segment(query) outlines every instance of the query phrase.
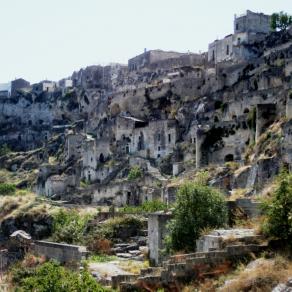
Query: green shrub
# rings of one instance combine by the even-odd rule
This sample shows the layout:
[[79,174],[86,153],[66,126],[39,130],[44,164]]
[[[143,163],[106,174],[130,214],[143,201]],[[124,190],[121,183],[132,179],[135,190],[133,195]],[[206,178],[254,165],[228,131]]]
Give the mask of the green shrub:
[[126,240],[129,236],[133,236],[138,235],[139,230],[141,230],[143,226],[141,219],[136,216],[127,216],[123,217],[117,217],[110,219],[106,221],[102,224],[98,226],[97,225],[97,230],[95,230],[95,234],[101,238],[112,240],[121,238]]
[[0,147],[0,156],[3,156],[9,154],[11,151],[9,147],[5,144],[4,145]]
[[61,209],[53,215],[53,240],[60,242],[64,242],[70,244],[78,244],[83,243],[84,238],[84,234],[87,224],[91,217],[90,215],[85,215],[79,214],[77,210],[67,210]]
[[86,269],[80,273],[74,272],[62,266],[58,263],[54,261],[50,261],[43,264],[35,268],[26,268],[20,267],[12,269],[12,280],[19,290],[16,291],[54,292],[58,292],[77,291],[83,292],[92,291],[110,291],[98,284],[96,280],[91,276],[87,269]]
[[202,230],[206,228],[218,228],[224,226],[227,221],[227,209],[224,197],[221,193],[214,189],[205,185],[203,185],[197,182],[185,182],[179,189],[177,195],[177,200],[174,211],[173,218],[168,226],[169,230],[169,235],[166,241],[168,251],[169,250],[176,251],[180,250],[189,251],[194,251],[196,247],[196,241],[199,237]]
[[292,174],[288,174],[287,172],[282,172],[277,179],[277,186],[271,198],[268,199],[263,202],[263,209],[266,215],[266,219],[263,224],[263,230],[266,235],[278,238],[285,240],[290,241],[292,240]]
[[15,194],[16,188],[14,184],[4,183],[0,183],[0,195],[11,195]]
[[128,176],[128,180],[134,180],[138,178],[142,177],[142,171],[139,166],[135,166],[131,168],[129,173]]

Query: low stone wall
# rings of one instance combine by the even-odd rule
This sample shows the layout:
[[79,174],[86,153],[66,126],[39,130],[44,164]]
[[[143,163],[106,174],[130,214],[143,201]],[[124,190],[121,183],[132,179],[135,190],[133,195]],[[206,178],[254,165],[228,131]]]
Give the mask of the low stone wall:
[[31,251],[35,254],[39,256],[44,256],[49,259],[53,259],[61,263],[70,264],[75,264],[80,263],[81,260],[86,259],[88,253],[85,246],[81,246],[65,244],[45,241],[36,241],[32,244],[31,249]]

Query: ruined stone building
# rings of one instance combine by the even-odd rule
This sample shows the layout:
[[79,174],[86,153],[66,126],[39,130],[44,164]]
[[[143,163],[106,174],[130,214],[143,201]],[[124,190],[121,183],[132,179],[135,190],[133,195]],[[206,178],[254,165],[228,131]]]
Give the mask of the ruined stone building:
[[248,46],[264,38],[270,31],[270,16],[262,13],[255,13],[251,11],[247,10],[246,14],[238,16],[235,16],[234,23],[234,32],[223,39],[219,40],[215,40],[213,43],[209,44],[208,55],[208,61],[216,64],[223,61],[234,60],[245,60],[251,58],[255,56]]

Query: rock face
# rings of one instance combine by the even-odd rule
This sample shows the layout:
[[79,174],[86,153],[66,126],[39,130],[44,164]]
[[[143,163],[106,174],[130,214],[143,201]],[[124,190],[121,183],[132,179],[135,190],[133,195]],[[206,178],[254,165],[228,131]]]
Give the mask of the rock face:
[[23,230],[32,236],[33,239],[39,239],[46,238],[50,236],[52,232],[52,224],[53,222],[52,217],[46,214],[21,214],[16,217],[10,217],[2,221],[0,228],[1,232],[1,236],[7,239],[14,232],[18,230]]

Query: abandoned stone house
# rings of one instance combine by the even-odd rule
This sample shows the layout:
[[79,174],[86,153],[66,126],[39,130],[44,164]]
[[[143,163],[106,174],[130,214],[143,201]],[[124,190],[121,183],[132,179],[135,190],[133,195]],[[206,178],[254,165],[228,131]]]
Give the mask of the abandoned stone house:
[[83,142],[86,138],[86,136],[82,133],[73,133],[75,132],[71,130],[67,133],[66,137],[65,146],[65,160],[74,159],[78,160],[77,159],[81,158],[82,152],[82,146]]
[[56,87],[56,83],[52,81],[51,81],[46,80],[39,83],[35,84],[32,85],[33,91],[37,93],[47,92],[51,93],[55,91]]
[[223,39],[219,40],[215,40],[213,43],[209,44],[208,53],[208,61],[216,64],[224,61],[233,60],[231,61],[247,60],[253,57],[253,53],[244,46],[245,45],[251,44],[264,38],[270,31],[270,16],[262,13],[255,13],[251,11],[247,10],[246,14],[239,16],[235,16],[234,23],[234,33],[227,36]]
[[139,70],[149,67],[153,64],[159,62],[157,61],[162,61],[177,58],[185,54],[181,53],[175,52],[168,52],[160,50],[152,50],[146,51],[145,49],[145,52],[129,60],[128,61],[128,68],[130,71]]
[[116,143],[121,147],[120,151],[124,153],[133,154],[146,158],[151,158],[155,159],[164,157],[173,152],[178,136],[178,128],[175,120],[161,120],[145,122],[145,121],[131,117],[122,117],[122,116],[117,119],[116,130]]

